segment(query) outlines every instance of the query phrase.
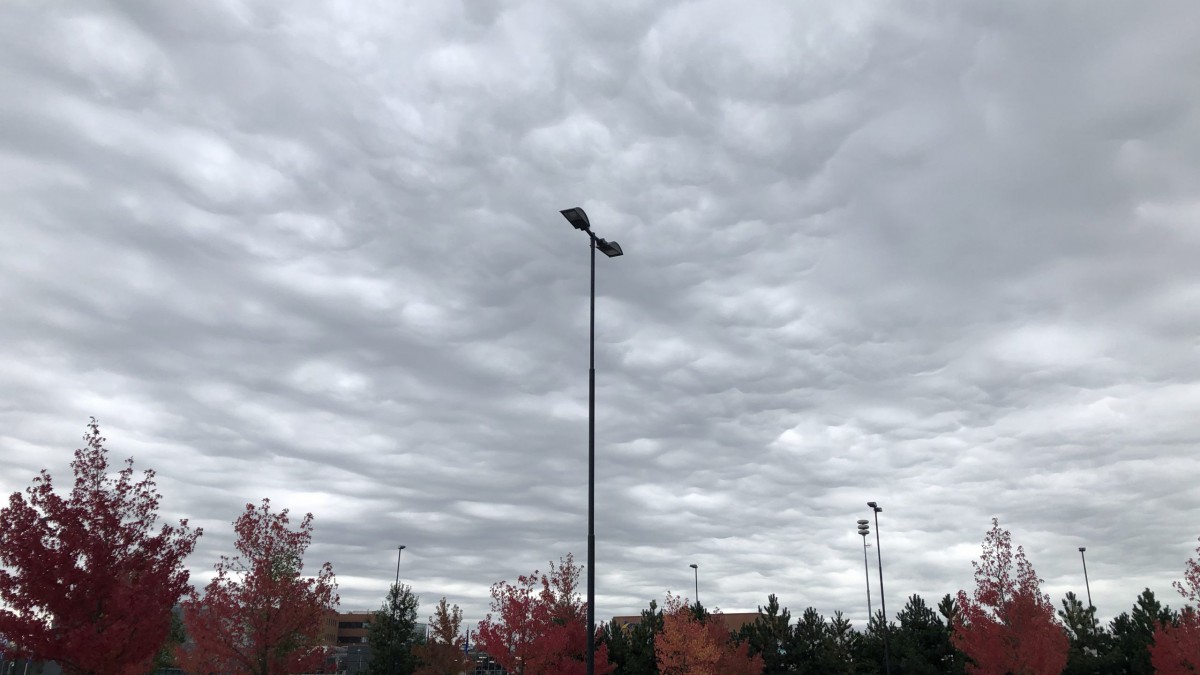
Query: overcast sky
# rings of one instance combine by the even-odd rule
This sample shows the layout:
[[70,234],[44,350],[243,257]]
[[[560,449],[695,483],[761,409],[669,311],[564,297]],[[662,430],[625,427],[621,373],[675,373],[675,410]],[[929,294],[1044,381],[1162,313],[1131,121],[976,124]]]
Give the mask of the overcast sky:
[[1200,353],[1200,4],[1190,0],[971,3],[741,0],[210,2],[10,0],[0,17],[0,492],[22,490],[43,466],[69,487],[68,461],[94,414],[114,455],[157,470],[165,514],[206,528],[189,565],[200,584],[232,546],[232,519],[259,499],[316,516],[309,566],[333,562],[345,610],[379,607],[404,544],[401,572],[429,613],[443,594],[474,622],[487,610],[489,585],[540,569],[568,552],[586,560],[588,243],[557,211],[585,207],[598,235],[621,243],[625,257],[597,259],[597,618],[637,612],[669,591],[692,596],[694,562],[704,605],[751,612],[774,592],[787,607],[866,617],[863,543],[854,526],[878,500],[888,609],[894,615],[914,592],[931,602],[973,584],[971,564],[993,516],[1022,544],[1057,605],[1067,590],[1085,594],[1079,548],[1085,545],[1093,599],[1105,619],[1129,608],[1145,586],[1169,604],[1200,530]]

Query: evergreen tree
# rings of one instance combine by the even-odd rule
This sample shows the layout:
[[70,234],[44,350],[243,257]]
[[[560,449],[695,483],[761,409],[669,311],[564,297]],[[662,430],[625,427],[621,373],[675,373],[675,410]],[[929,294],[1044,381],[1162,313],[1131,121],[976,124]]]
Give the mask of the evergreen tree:
[[[954,597],[947,593],[938,604],[938,611],[945,623],[945,630],[953,648],[953,628],[961,618],[961,613]],[[943,665],[945,673],[966,673],[967,656],[954,647]]]
[[788,662],[789,672],[835,675],[841,673],[849,675],[853,672],[850,652],[843,653],[834,637],[833,633],[822,615],[810,606],[804,612],[793,628],[792,636],[787,649],[789,656]]
[[369,675],[412,675],[417,668],[417,658],[413,648],[424,644],[424,633],[417,628],[417,612],[419,605],[419,597],[413,594],[410,586],[403,584],[393,584],[381,609],[373,613],[368,629],[368,641],[371,653],[368,669]]
[[1155,630],[1159,624],[1172,621],[1175,614],[1169,608],[1159,603],[1150,589],[1146,588],[1138,597],[1131,613],[1124,612],[1111,621],[1109,629],[1114,643],[1115,659],[1123,670],[1131,675],[1152,675],[1155,671],[1151,663],[1149,648],[1153,641]]
[[900,626],[892,634],[892,657],[900,671],[906,674],[921,675],[954,672],[963,672],[960,658],[956,658],[956,650],[951,643],[950,634],[938,613],[928,606],[920,596],[913,594],[897,617]]
[[737,641],[747,643],[751,654],[760,655],[764,661],[764,675],[789,672],[787,665],[789,656],[786,649],[791,633],[791,617],[789,609],[780,607],[776,595],[769,594],[767,607],[758,606],[758,616],[755,621],[742,627],[738,634]]
[[649,608],[641,611],[641,621],[624,626],[603,625],[599,643],[607,645],[610,663],[614,665],[614,675],[659,675],[654,645],[656,637],[663,629],[663,612],[658,607],[656,601],[651,600]]
[[829,646],[834,658],[845,665],[839,672],[853,673],[853,662],[859,635],[854,631],[851,623],[840,610],[836,610],[833,617],[829,620],[827,631]]
[[1062,603],[1062,609],[1058,611],[1058,616],[1066,629],[1069,641],[1068,661],[1065,673],[1069,675],[1088,675],[1098,673],[1118,673],[1123,672],[1113,651],[1111,636],[1101,626],[1095,616],[1095,607],[1084,608],[1081,602],[1073,592],[1068,592]]

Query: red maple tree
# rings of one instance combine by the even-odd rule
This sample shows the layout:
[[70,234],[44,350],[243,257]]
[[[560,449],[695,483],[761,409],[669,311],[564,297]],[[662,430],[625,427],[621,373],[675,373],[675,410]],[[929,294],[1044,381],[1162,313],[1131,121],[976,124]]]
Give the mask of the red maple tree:
[[68,673],[140,674],[147,672],[170,630],[172,607],[188,588],[188,573],[182,564],[202,530],[189,531],[186,519],[175,526],[165,524],[154,532],[161,495],[157,492],[152,469],[135,482],[132,459],[114,476],[110,475],[107,454],[97,421],[93,417],[83,438],[88,447],[76,450],[71,466],[75,476],[74,488],[66,498],[54,492],[51,475],[43,469],[24,494],[14,492],[0,514],[0,631],[8,644],[0,646],[11,658],[27,657],[55,661]]
[[320,641],[322,624],[339,602],[331,563],[324,563],[315,578],[303,578],[303,555],[311,541],[313,514],[307,513],[297,530],[291,529],[287,509],[271,514],[269,499],[263,499],[260,508],[248,503],[234,525],[240,557],[223,558],[216,565],[217,575],[207,586],[202,597],[193,590],[183,604],[185,629],[193,644],[178,648],[176,654],[180,667],[187,672],[224,672],[269,675],[315,671],[322,666],[327,651]]
[[462,611],[457,605],[449,606],[445,597],[442,597],[434,614],[430,619],[430,634],[426,644],[415,647],[414,651],[422,664],[413,675],[458,675],[467,670],[471,664],[465,649],[465,637],[460,634],[463,617]]
[[[556,565],[551,561],[549,575],[535,571],[532,575],[519,577],[513,586],[504,581],[493,585],[491,611],[478,626],[477,647],[491,656],[507,671],[516,675],[580,675],[586,672],[587,607],[578,594],[578,582],[582,567],[575,564],[570,553]],[[606,645],[596,645],[594,673],[601,675],[610,672]]]
[[999,526],[997,519],[992,518],[992,526],[984,540],[980,561],[972,563],[975,571],[976,588],[972,597],[959,590],[957,602],[960,612],[954,623],[952,638],[955,646],[969,657],[968,671],[984,675],[1036,675],[1061,673],[1067,664],[1069,643],[1063,628],[1058,622],[1050,598],[1039,589],[1041,581],[1020,546],[1013,552],[1011,534]]
[[697,611],[687,605],[682,597],[667,593],[663,611],[663,631],[655,637],[656,661],[660,675],[758,675],[764,670],[764,661],[760,655],[749,656],[747,643],[737,644],[731,640],[730,633],[718,614],[708,615],[704,620],[697,616]]
[[1172,582],[1176,590],[1194,605],[1186,608],[1181,612],[1177,623],[1162,623],[1157,627],[1151,647],[1151,660],[1156,672],[1170,675],[1200,672],[1200,580],[1200,545],[1196,549],[1198,556],[1187,561],[1183,582]]

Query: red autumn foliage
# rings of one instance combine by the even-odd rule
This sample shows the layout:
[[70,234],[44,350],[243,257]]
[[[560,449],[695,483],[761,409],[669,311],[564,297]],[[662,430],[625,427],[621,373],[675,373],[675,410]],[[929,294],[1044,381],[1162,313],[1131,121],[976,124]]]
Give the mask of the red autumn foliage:
[[87,447],[76,451],[71,466],[76,479],[71,493],[64,498],[53,491],[51,475],[44,469],[23,494],[14,492],[0,515],[0,630],[10,643],[9,657],[28,657],[56,661],[66,673],[142,674],[151,670],[154,656],[166,640],[171,624],[171,609],[188,587],[188,573],[182,564],[202,530],[189,531],[186,520],[154,530],[161,496],[156,490],[153,470],[144,471],[141,481],[134,481],[132,458],[112,477],[97,421],[93,418],[84,437]]
[[701,621],[682,598],[668,593],[663,612],[663,631],[655,638],[655,651],[658,668],[661,675],[759,675],[764,669],[764,659],[760,655],[749,656],[747,643],[736,644],[718,615],[710,615],[707,620]]
[[1187,561],[1183,583],[1177,581],[1172,584],[1179,593],[1194,604],[1181,613],[1178,624],[1160,624],[1156,630],[1151,648],[1151,660],[1156,672],[1168,675],[1200,672],[1200,581],[1200,545],[1196,549],[1198,556]]
[[998,519],[993,519],[991,529],[985,537],[980,561],[971,563],[975,570],[976,587],[973,597],[960,590],[956,600],[961,613],[954,624],[952,638],[954,645],[971,659],[968,671],[983,675],[1036,675],[1061,673],[1067,664],[1069,644],[1064,630],[1055,617],[1055,611],[1049,597],[1040,591],[1041,580],[1019,546],[1013,553],[1011,534],[998,526]]
[[465,638],[461,635],[462,611],[457,605],[449,606],[444,596],[430,619],[430,634],[426,644],[413,648],[422,666],[416,670],[415,675],[458,675],[468,669],[471,663],[465,652]]
[[196,673],[221,672],[278,675],[318,671],[327,655],[319,633],[327,615],[339,603],[331,563],[324,563],[315,578],[303,578],[303,555],[311,541],[313,514],[306,514],[298,530],[291,530],[287,509],[273,515],[268,498],[259,507],[249,504],[234,524],[240,557],[222,558],[216,566],[217,575],[208,585],[202,598],[194,590],[183,604],[185,628],[194,645],[177,649],[176,656],[183,671]]
[[[536,571],[531,575],[518,577],[516,585],[500,582],[492,586],[491,611],[478,627],[477,647],[491,656],[507,671],[516,675],[581,675],[586,672],[587,607],[578,594],[578,582],[582,567],[575,564],[570,553],[557,566],[551,561],[549,576]],[[594,673],[603,675],[611,670],[605,645],[596,645]]]

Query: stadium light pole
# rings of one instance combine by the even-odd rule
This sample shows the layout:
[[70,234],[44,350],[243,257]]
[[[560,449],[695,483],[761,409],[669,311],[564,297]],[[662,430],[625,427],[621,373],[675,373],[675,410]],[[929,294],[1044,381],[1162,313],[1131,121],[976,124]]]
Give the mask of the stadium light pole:
[[698,607],[699,606],[698,591],[698,565],[694,563],[689,565],[694,571],[695,597],[695,601]]
[[888,616],[886,610],[886,603],[884,590],[878,520],[878,513],[882,511],[875,501],[871,501],[866,504],[874,511],[875,527],[875,532],[877,540],[877,550],[880,590],[881,607],[883,614],[882,630],[884,639],[885,673],[890,675],[890,662],[889,647],[888,624]]
[[869,533],[869,521],[865,519],[860,519],[857,521],[858,529],[858,533],[863,537],[864,571],[866,582],[866,587],[868,606],[868,625],[873,613],[870,590],[869,579],[869,568],[867,550],[868,545],[866,540]]
[[609,258],[624,255],[617,241],[610,242],[596,236],[592,230],[586,213],[582,208],[574,207],[559,211],[574,228],[587,233],[590,241],[590,307],[589,330],[589,381],[588,468],[587,603],[587,619],[588,623],[586,675],[594,675],[595,637],[595,533],[594,528],[595,456],[595,265],[597,247]]
[[1086,564],[1086,559],[1085,555],[1086,547],[1079,547],[1079,551],[1081,555],[1081,559],[1083,564],[1083,569],[1085,577],[1085,586],[1087,590],[1088,601],[1089,603],[1089,608],[1093,608],[1092,599],[1090,593],[1090,584],[1088,580],[1088,576]]

